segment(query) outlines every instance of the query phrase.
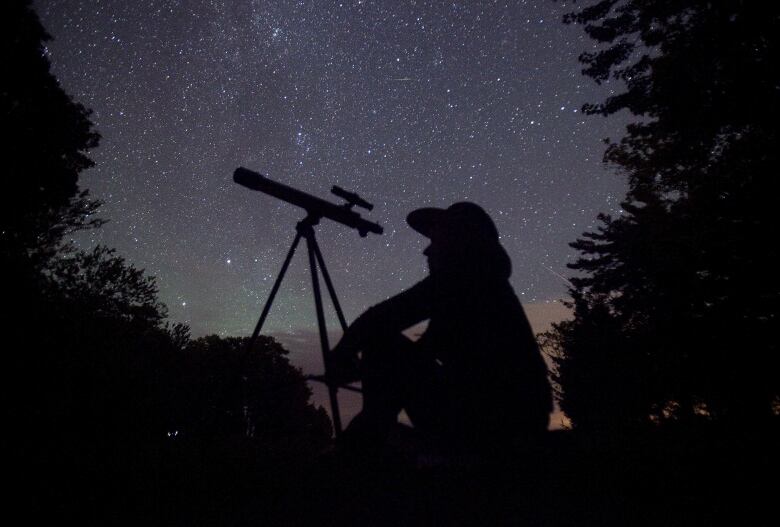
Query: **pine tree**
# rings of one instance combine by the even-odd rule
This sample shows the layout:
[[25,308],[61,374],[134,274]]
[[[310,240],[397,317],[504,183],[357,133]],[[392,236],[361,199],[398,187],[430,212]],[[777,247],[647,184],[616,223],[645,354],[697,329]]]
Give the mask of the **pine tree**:
[[771,187],[777,171],[780,72],[776,69],[780,40],[780,7],[776,3],[651,0],[602,0],[566,16],[564,22],[582,24],[598,50],[581,54],[585,74],[600,83],[609,81],[625,88],[600,103],[585,105],[585,112],[607,116],[626,110],[638,117],[618,142],[608,142],[604,160],[628,177],[629,187],[621,216],[600,216],[601,226],[571,244],[582,256],[569,267],[578,272],[571,290],[574,319],[557,325],[544,341],[556,358],[560,403],[577,427],[620,427],[643,423],[708,419],[741,424],[767,421],[776,414],[778,403],[778,350],[771,331],[777,326],[780,288],[772,278],[778,257]]

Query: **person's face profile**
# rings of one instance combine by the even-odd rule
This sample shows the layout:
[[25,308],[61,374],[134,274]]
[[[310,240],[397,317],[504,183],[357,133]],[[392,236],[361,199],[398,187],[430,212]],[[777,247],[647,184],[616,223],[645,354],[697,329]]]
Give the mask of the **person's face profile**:
[[433,225],[429,234],[431,241],[422,253],[428,258],[428,270],[431,274],[440,273],[451,269],[455,262],[459,260],[458,254],[461,247],[461,241],[458,237],[459,233],[446,224]]
[[427,257],[429,272],[432,274],[440,272],[444,269],[450,259],[449,256],[451,242],[449,242],[446,233],[440,232],[434,232],[430,239],[430,243],[422,253]]
[[424,249],[423,254],[426,258],[428,264],[428,268],[430,273],[434,273],[437,266],[438,257],[437,254],[437,249],[434,245],[434,241],[431,241],[428,246]]

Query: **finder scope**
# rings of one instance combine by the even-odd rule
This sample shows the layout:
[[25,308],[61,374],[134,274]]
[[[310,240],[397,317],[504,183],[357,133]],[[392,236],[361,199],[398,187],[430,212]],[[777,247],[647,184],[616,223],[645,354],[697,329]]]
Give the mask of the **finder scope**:
[[350,209],[356,204],[369,210],[374,207],[356,194],[334,187],[334,193],[349,201],[342,205],[335,204],[283,184],[273,181],[262,175],[242,167],[238,167],[234,172],[233,181],[250,189],[262,192],[302,208],[306,210],[309,215],[319,219],[324,217],[332,220],[357,230],[361,236],[365,237],[368,232],[383,234],[383,228],[377,224],[364,219],[357,213]]
[[370,203],[361,198],[358,194],[351,192],[345,190],[340,187],[334,185],[331,190],[331,193],[346,200],[348,203],[350,208],[353,206],[357,206],[365,209],[369,211],[373,210],[373,204]]

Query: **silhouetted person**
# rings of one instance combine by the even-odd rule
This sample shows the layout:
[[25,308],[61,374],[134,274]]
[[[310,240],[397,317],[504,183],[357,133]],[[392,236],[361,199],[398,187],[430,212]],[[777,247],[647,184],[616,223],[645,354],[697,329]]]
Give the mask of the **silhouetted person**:
[[[524,311],[508,280],[511,273],[511,261],[500,243],[495,225],[483,209],[473,203],[459,202],[446,209],[426,208],[413,211],[406,219],[411,227],[432,241],[424,252],[428,260],[430,275],[409,289],[367,310],[347,330],[332,354],[331,372],[342,381],[351,380],[349,364],[357,364],[357,353],[362,353],[356,370],[363,385],[363,409],[344,432],[345,440],[351,443],[381,445],[397,422],[399,412],[404,409],[417,430],[435,443],[443,453],[456,456],[500,454],[536,441],[547,431],[552,403],[547,371]],[[412,342],[400,332],[429,318],[428,328],[418,341]]]

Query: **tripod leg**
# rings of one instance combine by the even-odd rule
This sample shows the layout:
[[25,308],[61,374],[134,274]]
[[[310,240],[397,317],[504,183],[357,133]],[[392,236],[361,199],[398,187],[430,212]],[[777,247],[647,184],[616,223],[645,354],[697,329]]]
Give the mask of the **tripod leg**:
[[347,330],[347,324],[333,285],[316,239],[312,238],[312,242],[316,256],[332,301],[343,331]]
[[[327,373],[328,367],[329,355],[330,349],[327,334],[323,305],[319,282],[315,252],[316,243],[313,231],[309,231],[306,235],[307,246],[315,300],[315,304],[324,364]],[[336,438],[341,434],[342,428],[337,396],[338,387],[331,383],[327,384]]]
[[282,281],[285,275],[298,244],[302,236],[302,235],[299,231],[295,237],[286,257],[281,270],[275,282],[268,299],[265,305],[251,337],[247,344],[246,351],[251,350],[258,337]]

